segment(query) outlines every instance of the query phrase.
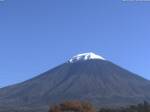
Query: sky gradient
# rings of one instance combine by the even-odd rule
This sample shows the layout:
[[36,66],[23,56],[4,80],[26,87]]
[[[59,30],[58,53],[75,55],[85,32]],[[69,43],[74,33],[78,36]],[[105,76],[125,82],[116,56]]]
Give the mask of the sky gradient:
[[2,87],[20,82],[33,77],[54,67],[66,61],[74,55],[85,52],[94,52],[119,65],[150,80],[150,69],[149,71],[150,63],[150,17],[150,2],[124,2],[120,0],[5,0],[0,2],[0,87]]

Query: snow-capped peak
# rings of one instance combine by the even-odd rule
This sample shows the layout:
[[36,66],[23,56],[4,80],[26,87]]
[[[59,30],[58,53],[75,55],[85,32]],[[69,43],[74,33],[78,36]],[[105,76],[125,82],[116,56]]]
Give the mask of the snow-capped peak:
[[95,53],[90,52],[88,53],[78,54],[72,57],[72,58],[68,61],[72,63],[75,62],[82,60],[90,60],[95,59],[104,60],[106,59],[100,56],[95,54]]

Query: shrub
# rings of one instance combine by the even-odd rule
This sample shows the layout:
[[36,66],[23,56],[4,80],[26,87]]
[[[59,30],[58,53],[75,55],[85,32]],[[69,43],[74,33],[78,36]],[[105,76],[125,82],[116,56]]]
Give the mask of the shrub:
[[51,108],[50,108],[49,112],[68,112],[66,111],[71,112],[69,111],[74,112],[95,112],[95,110],[91,104],[86,102],[74,101],[67,101],[63,103],[62,103]]

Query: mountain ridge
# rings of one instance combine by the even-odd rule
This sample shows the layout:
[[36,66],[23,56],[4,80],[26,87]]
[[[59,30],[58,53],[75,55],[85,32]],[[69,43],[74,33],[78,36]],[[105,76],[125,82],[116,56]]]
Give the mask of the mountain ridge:
[[17,106],[26,108],[29,107],[35,108],[39,107],[43,108],[45,106],[56,104],[64,101],[71,100],[80,100],[92,102],[96,106],[118,106],[132,104],[141,102],[145,100],[150,100],[150,81],[131,72],[111,62],[106,60],[101,60],[93,59],[91,60],[87,60],[85,61],[81,60],[74,63],[70,63],[66,62],[38,76],[31,79],[18,84],[0,89],[0,106],[7,105],[16,108]]

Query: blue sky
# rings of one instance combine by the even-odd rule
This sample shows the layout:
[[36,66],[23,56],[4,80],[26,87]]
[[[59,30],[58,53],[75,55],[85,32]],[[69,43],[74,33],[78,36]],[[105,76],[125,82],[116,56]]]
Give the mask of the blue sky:
[[150,45],[150,2],[124,2],[120,0],[5,0],[0,2],[0,87],[20,82],[35,76],[64,62],[74,55],[80,53],[92,51],[121,66],[146,78],[150,79],[150,69],[149,71],[150,63],[150,49],[149,51]]

